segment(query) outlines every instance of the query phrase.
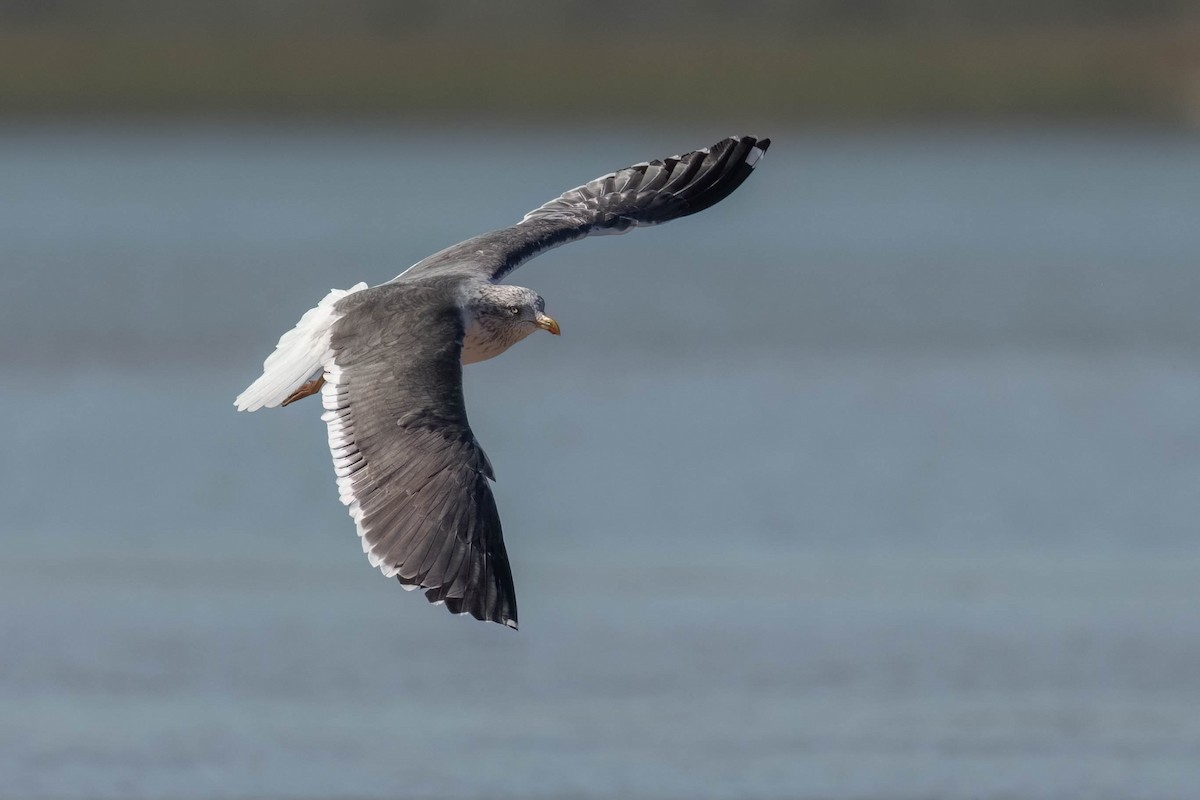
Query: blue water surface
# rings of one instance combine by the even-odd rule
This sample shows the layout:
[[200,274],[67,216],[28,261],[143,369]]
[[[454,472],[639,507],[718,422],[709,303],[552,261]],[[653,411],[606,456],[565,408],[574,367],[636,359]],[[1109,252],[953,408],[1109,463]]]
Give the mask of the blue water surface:
[[231,407],[280,334],[332,287],[385,280],[440,246],[509,222],[563,190],[618,166],[708,143],[726,130],[472,132],[241,124],[114,126],[57,123],[0,128],[1,407],[7,420],[0,470],[0,796],[28,798],[881,798],[1184,798],[1200,787],[1200,138],[1183,134],[1087,129],[846,134],[781,132],[756,176],[704,216],[552,251],[511,278],[539,290],[564,328],[467,370],[468,411],[500,477],[495,487],[518,586],[521,631],[449,616],[370,569],[337,496],[316,402],[246,416]]

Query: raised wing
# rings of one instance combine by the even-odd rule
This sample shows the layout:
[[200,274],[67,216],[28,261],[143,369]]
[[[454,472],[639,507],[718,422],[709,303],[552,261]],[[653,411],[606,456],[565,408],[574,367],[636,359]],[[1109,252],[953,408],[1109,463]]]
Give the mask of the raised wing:
[[727,138],[712,146],[669,158],[640,163],[590,181],[531,211],[517,225],[474,237],[424,259],[395,280],[424,277],[441,273],[452,274],[474,273],[498,282],[528,259],[556,246],[594,234],[621,234],[633,227],[658,224],[701,211],[725,198],[744,182],[768,148],[771,140],[745,136]]
[[340,498],[349,507],[370,562],[409,589],[422,588],[430,602],[444,603],[449,610],[517,628],[515,592],[496,506],[489,485],[493,470],[468,425],[463,394],[460,358],[464,328],[451,290],[424,284],[384,285],[349,296],[337,308],[342,315],[333,326],[322,394]]

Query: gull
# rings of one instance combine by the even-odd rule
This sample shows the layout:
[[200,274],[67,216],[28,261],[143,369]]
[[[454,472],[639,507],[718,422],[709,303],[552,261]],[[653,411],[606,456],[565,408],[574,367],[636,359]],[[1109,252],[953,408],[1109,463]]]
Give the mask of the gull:
[[623,233],[634,227],[664,223],[706,209],[728,196],[747,178],[770,145],[769,139],[740,135],[682,155],[640,163],[594,179],[529,212],[515,225],[474,237],[425,258],[385,284],[332,291],[282,336],[263,366],[263,374],[234,400],[238,411],[285,406],[320,392],[341,502],[347,506],[370,564],[409,590],[423,589],[428,600],[456,613],[517,628],[516,592],[491,485],[493,468],[467,422],[461,366],[493,358],[539,329],[559,336],[559,324],[545,313],[544,299],[531,289],[500,283],[518,266],[544,251],[590,235]]

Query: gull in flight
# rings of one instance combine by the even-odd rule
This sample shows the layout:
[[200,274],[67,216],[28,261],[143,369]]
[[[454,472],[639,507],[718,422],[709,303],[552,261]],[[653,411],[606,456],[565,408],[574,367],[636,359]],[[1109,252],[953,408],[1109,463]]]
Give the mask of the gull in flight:
[[461,366],[494,357],[539,329],[559,335],[559,324],[545,313],[544,299],[531,289],[500,283],[519,265],[548,249],[594,234],[621,234],[634,227],[659,224],[706,209],[728,196],[749,176],[771,141],[742,135],[682,155],[633,165],[590,181],[529,212],[516,225],[477,236],[427,257],[389,282],[373,287],[360,283],[348,290],[333,290],[284,335],[264,363],[263,374],[235,399],[238,411],[283,406],[320,392],[341,502],[347,506],[371,565],[453,612],[517,628],[515,589],[490,483],[494,470],[467,422]]

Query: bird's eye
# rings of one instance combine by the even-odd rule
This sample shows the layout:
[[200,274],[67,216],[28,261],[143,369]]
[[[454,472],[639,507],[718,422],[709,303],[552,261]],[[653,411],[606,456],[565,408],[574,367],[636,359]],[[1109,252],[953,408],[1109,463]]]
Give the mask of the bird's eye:
[[520,307],[515,305],[511,306],[508,306],[506,310],[510,315],[514,316],[518,316],[521,311]]

